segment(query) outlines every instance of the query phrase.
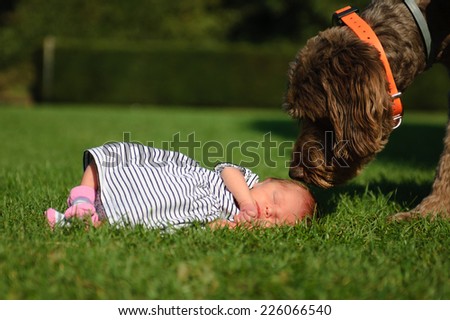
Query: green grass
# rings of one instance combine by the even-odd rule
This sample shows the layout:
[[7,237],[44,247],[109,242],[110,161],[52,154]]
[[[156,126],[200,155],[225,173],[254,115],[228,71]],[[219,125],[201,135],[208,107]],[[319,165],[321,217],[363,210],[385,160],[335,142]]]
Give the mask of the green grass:
[[[262,141],[269,130],[273,141],[291,143],[296,137],[297,127],[279,110],[236,109],[134,108],[56,106],[30,109],[0,108],[0,272],[0,298],[5,299],[450,299],[450,222],[422,220],[405,223],[388,223],[386,219],[392,213],[413,207],[429,192],[435,168],[442,146],[446,115],[420,114],[407,113],[404,124],[394,132],[387,148],[359,177],[345,186],[326,191],[315,190],[324,217],[308,225],[265,230],[209,230],[194,226],[169,235],[141,228],[119,230],[109,226],[87,230],[81,225],[50,231],[41,213],[49,206],[64,209],[67,192],[79,182],[82,173],[81,158],[84,149],[111,141],[122,141],[124,132],[131,132],[131,140],[161,146],[178,132],[182,140],[195,131],[195,138],[203,144],[212,140],[228,146],[233,141]],[[274,147],[269,155],[260,148],[255,148],[263,161],[252,169],[263,177],[271,176],[287,177],[286,163],[289,159],[289,149],[279,153]],[[249,160],[235,148],[226,157],[236,162]],[[205,164],[205,149],[197,148],[193,155],[199,161]],[[272,168],[266,166],[269,160],[276,165]]]

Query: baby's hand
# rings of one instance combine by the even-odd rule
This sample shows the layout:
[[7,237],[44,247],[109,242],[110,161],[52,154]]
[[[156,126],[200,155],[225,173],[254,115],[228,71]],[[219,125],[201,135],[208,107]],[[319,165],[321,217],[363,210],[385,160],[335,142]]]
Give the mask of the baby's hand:
[[219,219],[220,220],[216,220],[210,223],[209,224],[210,228],[214,230],[222,228],[226,228],[233,229],[236,227],[236,223],[227,220]]
[[252,221],[258,217],[258,212],[256,204],[254,202],[250,202],[240,206],[240,211],[234,218],[234,220],[238,223],[243,223]]

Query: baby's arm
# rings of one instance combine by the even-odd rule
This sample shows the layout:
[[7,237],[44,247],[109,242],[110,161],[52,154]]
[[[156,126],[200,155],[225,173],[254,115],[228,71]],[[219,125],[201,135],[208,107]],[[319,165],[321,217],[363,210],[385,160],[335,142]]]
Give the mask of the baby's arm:
[[221,175],[225,185],[232,194],[236,201],[238,205],[240,210],[239,214],[235,216],[235,221],[240,222],[249,221],[256,217],[257,217],[257,209],[253,197],[252,197],[248,186],[242,173],[238,168],[231,167],[227,167],[222,170]]

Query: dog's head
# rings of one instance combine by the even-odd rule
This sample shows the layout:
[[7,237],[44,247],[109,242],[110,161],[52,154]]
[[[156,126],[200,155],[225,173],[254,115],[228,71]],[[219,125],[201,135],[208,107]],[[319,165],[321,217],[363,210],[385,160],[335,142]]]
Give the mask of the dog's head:
[[334,27],[324,31],[308,41],[306,45],[298,54],[295,61],[291,63],[288,75],[289,79],[284,108],[293,118],[300,119],[301,131],[294,147],[290,173],[290,177],[326,188],[343,183],[357,175],[364,165],[374,158],[375,154],[383,149],[394,126],[392,115],[392,100],[388,93],[389,89],[385,70],[378,51],[373,47],[364,43],[345,27]]

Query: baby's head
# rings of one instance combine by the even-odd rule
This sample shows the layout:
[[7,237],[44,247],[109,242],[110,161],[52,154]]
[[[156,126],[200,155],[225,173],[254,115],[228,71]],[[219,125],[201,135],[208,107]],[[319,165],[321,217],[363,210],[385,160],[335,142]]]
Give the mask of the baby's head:
[[316,202],[310,191],[303,185],[297,181],[284,179],[273,178],[269,178],[256,184],[250,191],[258,210],[257,216],[254,220],[258,222],[263,222],[263,226],[284,225],[294,225],[305,218],[314,216],[316,208]]

